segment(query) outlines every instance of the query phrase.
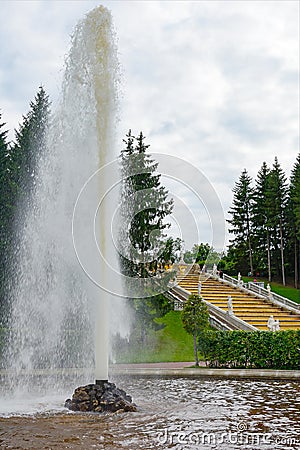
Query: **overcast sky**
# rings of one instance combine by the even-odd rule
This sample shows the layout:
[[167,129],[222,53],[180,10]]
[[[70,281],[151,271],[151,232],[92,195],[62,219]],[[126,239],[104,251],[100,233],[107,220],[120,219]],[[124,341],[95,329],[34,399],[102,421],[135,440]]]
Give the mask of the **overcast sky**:
[[[77,22],[90,10],[101,3],[112,11],[118,42],[119,54],[123,75],[119,140],[130,127],[136,133],[143,130],[153,151],[178,157],[196,167],[211,183],[220,199],[226,214],[232,199],[232,187],[245,167],[254,179],[264,160],[271,166],[276,155],[288,176],[299,151],[299,1],[293,1],[158,1],[1,1],[0,2],[1,23],[0,34],[0,108],[7,127],[13,130],[27,111],[29,102],[34,96],[39,85],[43,84],[55,104],[59,95],[63,70],[64,58],[70,46],[70,36]],[[195,199],[187,191],[182,193],[194,215],[202,215]],[[200,240],[210,240],[204,230]]]

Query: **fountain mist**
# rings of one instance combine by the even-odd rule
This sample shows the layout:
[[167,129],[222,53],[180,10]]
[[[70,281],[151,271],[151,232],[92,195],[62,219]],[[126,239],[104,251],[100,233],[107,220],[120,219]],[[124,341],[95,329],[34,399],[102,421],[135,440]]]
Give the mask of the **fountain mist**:
[[[66,65],[62,91],[62,99],[50,130],[47,143],[47,153],[38,166],[37,187],[29,212],[25,215],[26,220],[22,228],[21,246],[15,259],[14,277],[8,292],[11,301],[10,334],[7,356],[7,366],[12,369],[18,379],[21,371],[29,372],[36,369],[52,369],[65,367],[88,368],[96,367],[96,379],[107,379],[108,320],[107,315],[108,294],[101,292],[98,287],[89,280],[77,261],[73,246],[71,225],[73,210],[78,193],[88,178],[99,168],[114,158],[114,125],[116,110],[116,91],[118,71],[118,63],[110,13],[101,6],[91,11],[76,27]],[[84,248],[87,231],[90,225],[86,222],[90,212],[101,192],[105,192],[109,172],[89,192],[77,224],[77,238]],[[105,255],[113,250],[106,238],[111,229],[105,218],[105,204],[99,218],[99,239],[101,252]],[[105,266],[97,268],[97,259],[89,263],[105,274]],[[94,341],[98,344],[94,362]]]

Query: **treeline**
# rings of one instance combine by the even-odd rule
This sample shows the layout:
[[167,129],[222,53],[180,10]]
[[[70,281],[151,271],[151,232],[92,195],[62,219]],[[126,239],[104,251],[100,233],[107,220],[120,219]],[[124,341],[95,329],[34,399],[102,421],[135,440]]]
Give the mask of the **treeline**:
[[287,278],[292,278],[296,289],[299,284],[300,236],[300,154],[298,154],[288,180],[276,157],[271,169],[264,161],[254,182],[245,168],[233,188],[233,202],[229,212],[231,217],[228,221],[230,225],[229,231],[233,236],[230,243],[226,257],[226,270],[233,273],[242,272],[245,276],[249,273],[268,277],[270,282],[274,277],[286,285]]
[[[46,141],[46,130],[48,126],[50,114],[50,107],[49,98],[43,87],[40,87],[34,99],[30,104],[29,112],[23,116],[22,120],[18,128],[15,132],[14,141],[8,142],[8,131],[0,113],[0,188],[1,192],[0,199],[0,321],[6,313],[5,287],[10,275],[9,273],[11,265],[10,262],[12,257],[18,250],[18,229],[25,219],[26,209],[24,205],[29,204],[37,182],[36,170],[39,159],[45,149]],[[22,209],[19,205],[23,205]]]

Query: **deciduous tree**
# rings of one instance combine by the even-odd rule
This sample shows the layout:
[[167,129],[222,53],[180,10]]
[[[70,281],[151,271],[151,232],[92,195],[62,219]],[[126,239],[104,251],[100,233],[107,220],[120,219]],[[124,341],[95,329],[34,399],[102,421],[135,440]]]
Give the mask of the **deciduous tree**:
[[199,361],[197,347],[197,338],[201,331],[206,330],[209,326],[209,316],[208,309],[206,305],[200,296],[193,294],[188,297],[188,300],[184,304],[182,314],[182,318],[183,326],[186,331],[193,336],[194,343],[194,347],[195,365],[199,367]]

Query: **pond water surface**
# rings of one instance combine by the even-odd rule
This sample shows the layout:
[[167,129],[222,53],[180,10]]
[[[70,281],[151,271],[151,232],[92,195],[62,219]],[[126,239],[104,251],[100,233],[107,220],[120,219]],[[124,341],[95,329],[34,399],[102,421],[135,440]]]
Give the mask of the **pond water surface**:
[[300,385],[296,382],[239,380],[196,379],[188,377],[159,377],[137,377],[127,378],[121,377],[112,381],[132,395],[134,401],[138,406],[138,412],[107,415],[68,412],[63,406],[64,400],[71,395],[72,391],[51,395],[28,396],[17,399],[0,400],[0,449],[107,449],[111,450],[126,449],[225,449],[300,449]]

